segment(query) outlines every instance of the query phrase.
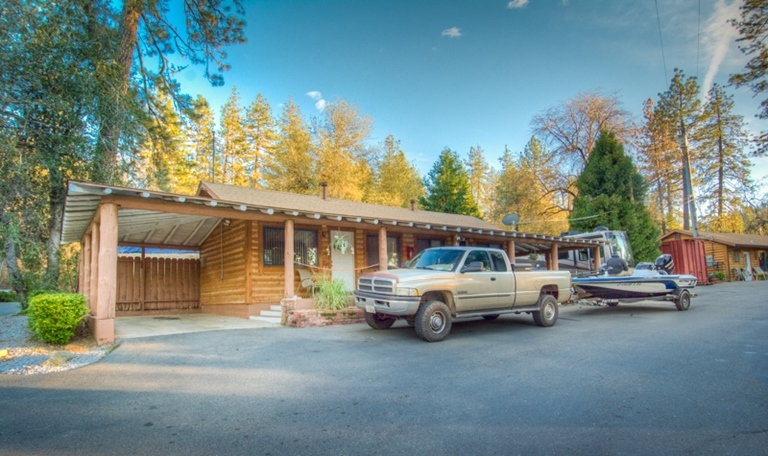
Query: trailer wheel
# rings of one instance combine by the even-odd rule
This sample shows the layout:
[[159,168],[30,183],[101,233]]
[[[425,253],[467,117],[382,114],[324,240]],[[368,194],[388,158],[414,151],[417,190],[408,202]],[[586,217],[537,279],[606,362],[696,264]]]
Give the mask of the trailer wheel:
[[557,300],[552,295],[540,295],[538,306],[540,310],[532,312],[534,321],[539,327],[549,327],[554,325],[558,318],[558,313],[559,313]]
[[497,319],[499,316],[499,314],[491,314],[487,315],[483,315],[483,317],[484,319],[489,321]]
[[396,320],[396,318],[378,314],[366,312],[365,315],[365,321],[371,328],[379,330],[389,329],[393,325]]
[[689,309],[690,305],[691,298],[690,294],[688,290],[682,290],[678,295],[674,302],[677,310],[681,311],[685,311]]
[[450,311],[447,305],[440,301],[430,301],[423,304],[419,309],[416,315],[415,322],[415,329],[417,336],[428,342],[435,342],[443,340],[450,332],[452,324]]
[[607,302],[607,306],[611,307],[615,307],[619,305],[619,303],[617,302]]

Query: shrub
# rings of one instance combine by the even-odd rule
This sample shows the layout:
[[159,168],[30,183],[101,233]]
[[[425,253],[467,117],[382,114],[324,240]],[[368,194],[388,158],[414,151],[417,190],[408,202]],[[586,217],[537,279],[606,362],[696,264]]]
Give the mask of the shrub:
[[317,288],[314,297],[314,303],[313,307],[316,309],[332,309],[336,310],[347,309],[349,302],[349,292],[344,281],[340,279],[332,279],[326,275],[316,279]]
[[77,294],[55,293],[42,293],[37,295],[30,299],[28,317],[28,323],[31,330],[45,342],[62,345],[71,340],[78,325],[89,311],[85,304],[85,296]]
[[18,302],[18,297],[15,291],[0,291],[0,302]]
[[725,280],[726,276],[724,272],[722,271],[717,271],[713,273],[712,276],[722,281]]

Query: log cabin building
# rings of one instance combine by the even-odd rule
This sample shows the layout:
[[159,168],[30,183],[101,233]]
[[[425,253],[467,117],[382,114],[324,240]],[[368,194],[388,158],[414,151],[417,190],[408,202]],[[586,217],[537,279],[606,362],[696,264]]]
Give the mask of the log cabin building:
[[[757,278],[754,268],[759,267],[764,271],[768,271],[768,236],[748,234],[698,232],[697,240],[702,241],[708,276],[718,272],[724,273],[727,281],[752,280]],[[662,249],[665,242],[680,240],[693,240],[693,232],[681,230],[675,230],[665,234],[661,237]]]
[[[298,295],[311,296],[309,288],[303,287],[301,278],[307,271],[324,273],[343,280],[351,290],[361,272],[398,267],[419,251],[429,247],[451,245],[474,245],[503,248],[514,262],[516,256],[537,253],[546,257],[548,268],[557,269],[558,251],[592,248],[599,264],[599,242],[517,232],[474,217],[418,210],[413,203],[408,209],[328,198],[324,187],[321,195],[303,195],[203,182],[194,196],[84,182],[69,181],[62,230],[62,243],[80,242],[79,292],[85,295],[90,309],[89,326],[99,344],[114,341],[114,319],[118,316],[167,312],[203,312],[249,318],[276,304],[282,304]],[[130,247],[135,253],[121,254]]]

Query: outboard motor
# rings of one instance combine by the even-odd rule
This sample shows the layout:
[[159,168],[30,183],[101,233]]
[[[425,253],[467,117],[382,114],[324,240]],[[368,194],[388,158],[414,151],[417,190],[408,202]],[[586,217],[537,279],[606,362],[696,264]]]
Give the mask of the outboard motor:
[[655,269],[659,271],[664,271],[668,274],[674,274],[674,262],[670,254],[661,254],[655,261]]

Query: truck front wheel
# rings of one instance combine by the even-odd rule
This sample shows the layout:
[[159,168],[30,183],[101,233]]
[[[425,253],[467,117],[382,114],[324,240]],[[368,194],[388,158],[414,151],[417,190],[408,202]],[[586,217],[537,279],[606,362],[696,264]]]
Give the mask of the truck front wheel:
[[416,315],[415,322],[415,329],[417,336],[428,342],[435,342],[443,340],[450,332],[452,324],[450,310],[446,304],[440,301],[430,301],[423,304],[419,309]]
[[550,295],[541,295],[539,299],[539,311],[532,312],[534,321],[539,327],[549,327],[554,325],[558,318],[558,304],[556,299]]
[[378,314],[366,312],[365,315],[365,321],[371,328],[379,330],[388,329],[396,322],[396,318]]

